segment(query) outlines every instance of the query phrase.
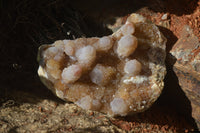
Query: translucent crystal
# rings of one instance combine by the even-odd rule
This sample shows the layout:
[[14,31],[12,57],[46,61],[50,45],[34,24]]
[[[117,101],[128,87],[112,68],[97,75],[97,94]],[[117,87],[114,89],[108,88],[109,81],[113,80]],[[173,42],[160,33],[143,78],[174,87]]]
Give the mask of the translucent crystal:
[[165,67],[165,46],[166,40],[155,25],[147,23],[145,18],[137,14],[132,14],[127,18],[127,22],[117,31],[111,35],[98,38],[99,37],[85,38],[80,38],[73,40],[61,40],[57,41],[51,45],[43,45],[39,48],[38,57],[39,65],[38,73],[43,83],[59,97],[67,101],[71,101],[84,109],[95,110],[113,116],[121,115],[122,116],[143,111],[149,108],[159,96],[163,88],[164,84],[163,80],[166,72]]

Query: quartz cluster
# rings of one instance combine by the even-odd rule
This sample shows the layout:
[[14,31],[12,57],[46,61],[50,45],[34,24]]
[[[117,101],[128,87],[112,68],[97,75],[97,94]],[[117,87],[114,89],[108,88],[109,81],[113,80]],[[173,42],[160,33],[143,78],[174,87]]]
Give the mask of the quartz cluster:
[[158,98],[164,85],[163,80],[166,72],[165,65],[165,47],[166,39],[155,25],[146,22],[145,18],[137,14],[132,14],[127,19],[126,23],[114,33],[110,36],[86,38],[80,38],[73,40],[59,40],[50,45],[43,45],[39,48],[38,57],[39,66],[38,73],[43,83],[59,97],[64,100],[73,102],[82,108],[102,112],[112,116],[124,116],[129,114],[143,111],[150,107],[154,101]]

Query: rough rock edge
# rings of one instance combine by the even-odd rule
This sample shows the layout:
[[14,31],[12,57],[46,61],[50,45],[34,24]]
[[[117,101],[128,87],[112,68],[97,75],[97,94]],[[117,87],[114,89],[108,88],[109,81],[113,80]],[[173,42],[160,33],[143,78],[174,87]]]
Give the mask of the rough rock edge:
[[176,61],[173,67],[174,71],[179,79],[179,83],[181,87],[190,101],[191,102],[192,110],[192,115],[196,122],[199,129],[200,129],[200,90],[199,92],[200,86],[200,43],[197,36],[194,35],[193,31],[190,26],[186,25],[185,25],[180,33],[180,37],[179,39],[174,45],[171,51],[170,50],[172,60],[176,60]]

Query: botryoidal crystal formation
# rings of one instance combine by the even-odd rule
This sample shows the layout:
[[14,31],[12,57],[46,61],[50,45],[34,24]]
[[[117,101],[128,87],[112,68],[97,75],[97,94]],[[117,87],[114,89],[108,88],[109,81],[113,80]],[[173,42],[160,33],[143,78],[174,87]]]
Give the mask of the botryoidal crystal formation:
[[147,22],[145,18],[137,14],[132,14],[127,19],[126,23],[114,33],[111,35],[102,37],[80,38],[73,40],[59,40],[50,45],[43,45],[39,48],[38,57],[39,66],[38,73],[42,82],[60,98],[64,100],[73,102],[83,109],[99,111],[107,114],[111,116],[123,116],[134,113],[141,112],[149,108],[160,95],[164,85],[163,79],[164,79],[166,73],[165,62],[165,47],[166,39],[155,25]]

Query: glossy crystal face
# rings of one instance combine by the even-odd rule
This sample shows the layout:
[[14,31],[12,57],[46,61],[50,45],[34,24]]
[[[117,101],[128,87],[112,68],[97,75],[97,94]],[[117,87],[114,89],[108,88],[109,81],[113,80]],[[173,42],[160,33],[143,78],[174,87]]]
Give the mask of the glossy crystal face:
[[61,40],[57,41],[51,45],[44,45],[39,48],[39,65],[38,73],[43,83],[59,97],[65,100],[73,102],[84,109],[96,110],[114,116],[118,115],[123,116],[132,113],[140,112],[150,107],[160,94],[164,85],[163,80],[166,72],[164,63],[165,59],[165,39],[155,25],[146,23],[145,20],[141,15],[133,14],[127,19],[127,22],[117,31],[110,36],[87,38],[81,38],[74,40]]

